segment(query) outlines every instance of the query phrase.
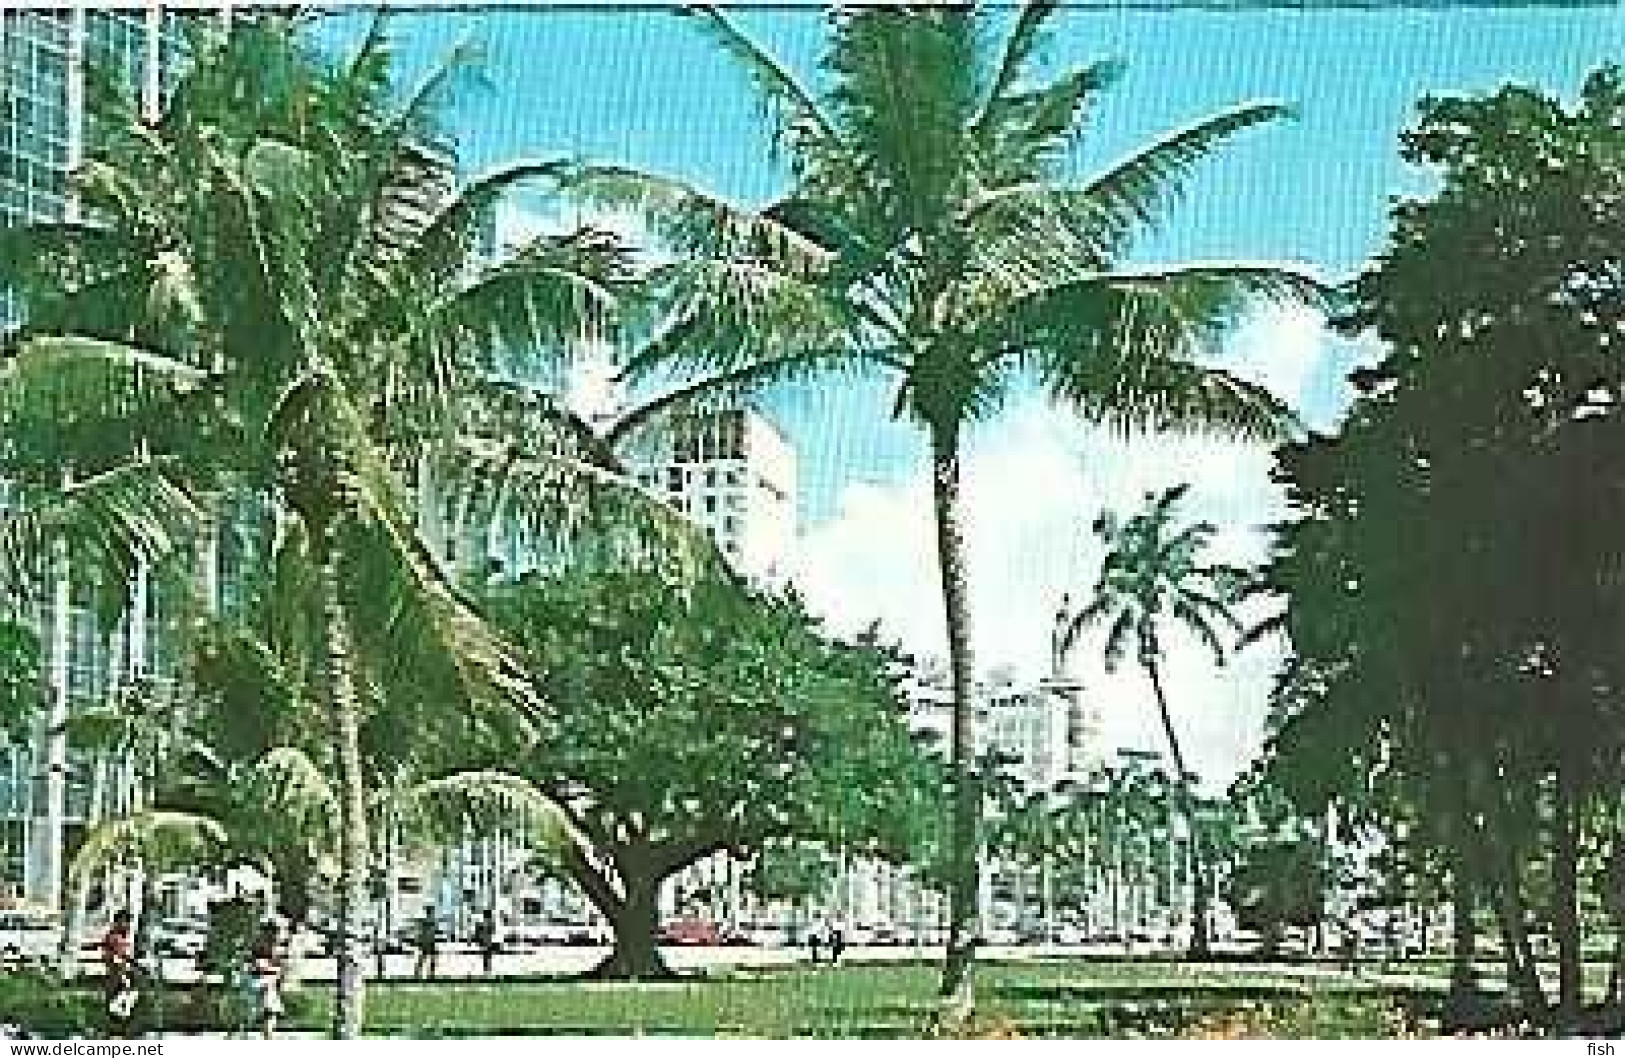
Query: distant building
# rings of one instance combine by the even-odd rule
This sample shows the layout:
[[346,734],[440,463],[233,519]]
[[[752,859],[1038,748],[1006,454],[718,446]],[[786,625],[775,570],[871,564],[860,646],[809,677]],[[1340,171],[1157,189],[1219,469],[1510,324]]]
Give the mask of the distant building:
[[711,535],[729,562],[742,573],[764,584],[777,585],[785,579],[796,536],[797,459],[792,445],[772,422],[753,408],[739,408],[695,416],[636,440],[625,458],[639,482],[668,501]]
[[[973,720],[974,757],[995,751],[1006,761],[1006,770],[1032,792],[1051,789],[1060,782],[1081,777],[1101,752],[1095,743],[1097,727],[1076,722],[1078,715],[1091,716],[1081,703],[1082,691],[1078,684],[1049,677],[1024,684],[1006,676],[996,675],[977,684]],[[946,757],[951,746],[953,697],[946,675],[938,674],[916,679],[908,688],[910,726],[936,743]]]

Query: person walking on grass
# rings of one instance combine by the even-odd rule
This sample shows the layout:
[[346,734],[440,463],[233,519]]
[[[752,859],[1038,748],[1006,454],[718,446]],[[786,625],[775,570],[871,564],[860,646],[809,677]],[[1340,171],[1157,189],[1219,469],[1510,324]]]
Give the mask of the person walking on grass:
[[415,937],[417,953],[413,974],[415,978],[434,980],[436,972],[439,935],[434,909],[427,907],[418,923]]
[[132,914],[127,910],[120,910],[115,915],[99,946],[104,973],[104,1004],[109,1020],[110,1035],[114,1038],[129,1038],[131,1031],[135,1009],[140,996],[137,988],[132,929]]
[[493,909],[486,909],[483,914],[474,931],[474,938],[481,955],[483,976],[490,977],[494,974],[494,959],[499,947],[495,917]]
[[253,1010],[259,1031],[263,1039],[273,1039],[277,1021],[284,1011],[283,989],[283,967],[280,949],[280,933],[274,920],[263,924],[249,953],[248,975],[253,994]]

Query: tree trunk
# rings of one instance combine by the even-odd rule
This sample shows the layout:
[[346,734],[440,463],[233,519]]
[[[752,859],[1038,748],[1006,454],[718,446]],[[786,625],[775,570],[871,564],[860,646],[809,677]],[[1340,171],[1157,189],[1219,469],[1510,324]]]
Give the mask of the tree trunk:
[[1538,974],[1525,926],[1525,909],[1515,863],[1510,858],[1516,854],[1508,842],[1501,851],[1507,862],[1502,863],[1492,890],[1504,946],[1508,984],[1530,1017],[1539,1023],[1547,1022],[1550,1013],[1549,1005]]
[[1611,807],[1610,844],[1607,861],[1600,884],[1600,896],[1614,934],[1614,947],[1604,1002],[1614,1008],[1615,1018],[1619,1017],[1621,1007],[1625,1005],[1625,817],[1625,790],[1616,791]]
[[43,808],[43,817],[35,820],[25,876],[26,897],[30,901],[59,913],[63,910],[62,889],[68,743],[67,728],[71,690],[69,658],[72,634],[72,569],[67,539],[58,537],[53,543],[51,603],[48,611],[50,623],[48,707],[41,717],[34,766],[39,795],[35,803]]
[[610,954],[587,974],[591,979],[650,980],[670,979],[676,975],[664,961],[657,944],[659,879],[646,876],[625,878],[625,898],[600,909],[607,917],[614,932],[614,947]]
[[974,738],[975,694],[971,626],[962,529],[960,523],[960,459],[957,426],[933,426],[931,436],[936,534],[953,694],[950,767],[954,792],[951,833],[948,943],[939,990],[945,1022],[965,1021],[974,1010],[973,967],[976,923],[978,919],[978,864],[981,802],[978,784],[970,777],[970,764],[976,752]]
[[1477,995],[1478,983],[1473,963],[1475,954],[1476,940],[1474,920],[1476,882],[1471,868],[1470,859],[1464,850],[1458,847],[1453,852],[1454,863],[1452,873],[1452,918],[1453,944],[1450,985],[1446,1006],[1450,1009],[1463,1009]]
[[1210,941],[1208,929],[1208,910],[1211,899],[1206,859],[1197,817],[1194,793],[1190,785],[1189,774],[1173,722],[1155,657],[1141,658],[1152,686],[1160,718],[1176,772],[1176,786],[1189,829],[1192,884],[1191,930],[1189,956],[1193,960],[1207,959],[1210,954]]
[[359,916],[365,905],[369,843],[359,743],[360,716],[350,630],[339,593],[339,576],[334,553],[324,559],[320,575],[325,628],[327,703],[338,794],[339,836],[337,890],[337,973],[332,1033],[338,1040],[359,1038],[364,1015],[364,983]]
[[1559,957],[1559,987],[1557,1013],[1560,1026],[1573,1026],[1577,1020],[1582,1007],[1581,938],[1578,908],[1578,864],[1582,808],[1578,767],[1572,759],[1561,761],[1558,770],[1555,796],[1553,885],[1554,889],[1553,926]]

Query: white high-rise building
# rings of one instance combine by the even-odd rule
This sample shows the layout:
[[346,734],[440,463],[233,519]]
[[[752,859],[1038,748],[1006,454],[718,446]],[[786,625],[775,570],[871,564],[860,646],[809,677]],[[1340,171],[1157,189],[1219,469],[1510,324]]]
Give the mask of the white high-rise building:
[[[1090,715],[1078,700],[1083,696],[1079,683],[1048,677],[1027,684],[999,674],[977,684],[972,729],[975,758],[994,750],[1005,760],[1006,770],[1032,792],[1047,790],[1066,780],[1077,780],[1100,755],[1092,726],[1077,724],[1077,715]],[[910,704],[909,724],[917,731],[930,733],[946,756],[951,744],[953,695],[945,675],[916,679],[908,689]]]
[[766,585],[780,584],[786,576],[796,534],[797,459],[793,448],[780,430],[760,412],[747,407],[698,415],[636,441],[626,459],[640,483],[659,494],[711,535],[729,562],[744,574]]

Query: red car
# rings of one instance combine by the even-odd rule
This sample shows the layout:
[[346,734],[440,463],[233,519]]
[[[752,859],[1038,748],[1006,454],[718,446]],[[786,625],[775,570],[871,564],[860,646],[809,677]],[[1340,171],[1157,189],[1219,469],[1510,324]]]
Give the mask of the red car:
[[715,946],[724,943],[723,931],[716,923],[709,920],[697,918],[680,918],[667,923],[659,932],[660,943],[689,946]]

